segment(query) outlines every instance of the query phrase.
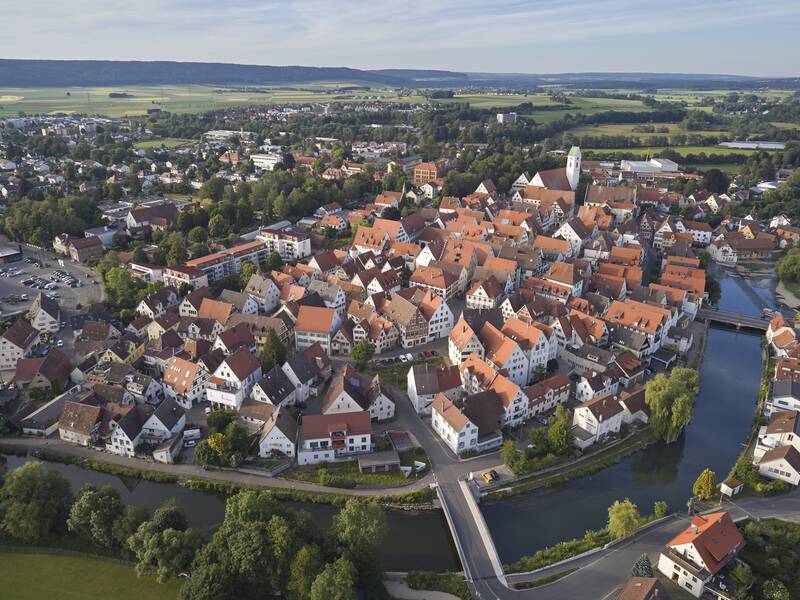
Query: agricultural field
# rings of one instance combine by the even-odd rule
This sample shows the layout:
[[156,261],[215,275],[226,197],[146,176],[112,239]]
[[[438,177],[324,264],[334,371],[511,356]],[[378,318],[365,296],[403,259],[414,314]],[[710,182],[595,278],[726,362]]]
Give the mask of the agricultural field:
[[[688,130],[682,129],[678,123],[648,123],[644,124],[602,124],[581,126],[568,130],[568,132],[578,136],[584,135],[597,136],[605,135],[614,136],[623,136],[636,137],[643,139],[655,136],[674,135],[678,134],[707,136],[719,136],[729,133],[726,131],[720,131],[712,130],[704,131]],[[634,128],[643,126],[642,125],[652,126],[657,129],[662,128],[667,128],[669,133],[646,133],[634,131]]]
[[[15,116],[21,112],[32,114],[93,114],[111,117],[130,116],[145,114],[148,109],[161,109],[177,113],[201,112],[229,107],[300,102],[342,102],[357,99],[380,99],[388,101],[422,101],[421,97],[400,97],[391,89],[354,90],[336,92],[336,87],[317,86],[307,89],[293,89],[264,87],[257,90],[247,91],[200,85],[180,86],[149,86],[69,88],[0,88],[0,117]],[[126,97],[109,98],[110,93],[126,94]]]
[[582,148],[584,154],[602,155],[629,154],[648,154],[653,156],[668,148],[673,151],[683,156],[690,154],[697,154],[704,153],[708,156],[714,156],[734,154],[750,155],[756,150],[736,149],[714,146],[681,146],[655,147],[650,148],[630,148],[614,149],[602,148],[598,149]]
[[133,567],[89,558],[43,554],[3,553],[0,563],[0,578],[3,582],[3,598],[7,600],[39,600],[43,598],[58,598],[62,600],[104,600],[111,597],[117,600],[174,600],[178,598],[180,583],[172,581],[162,585],[156,582],[153,576],[138,578]]

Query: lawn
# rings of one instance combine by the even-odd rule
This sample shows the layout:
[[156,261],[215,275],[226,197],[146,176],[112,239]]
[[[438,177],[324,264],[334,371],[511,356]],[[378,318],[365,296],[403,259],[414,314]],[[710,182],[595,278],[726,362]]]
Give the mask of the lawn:
[[[387,487],[404,485],[414,481],[418,477],[423,476],[427,473],[427,469],[418,474],[413,473],[406,478],[400,470],[361,474],[356,460],[343,462],[329,463],[323,465],[298,465],[282,473],[281,477],[336,487],[352,487],[356,485],[383,486]],[[414,461],[419,461],[430,464],[426,454],[422,448],[414,448],[400,454],[400,461],[402,466],[413,466]],[[335,483],[323,482],[320,477],[320,469],[323,469],[323,477],[331,477]]]
[[414,364],[429,363],[439,367],[444,366],[444,359],[440,356],[436,356],[422,361],[416,360],[413,362],[400,363],[389,366],[375,368],[369,366],[368,373],[372,376],[378,373],[382,382],[404,389],[406,389],[408,372]]
[[529,102],[535,106],[551,106],[555,104],[550,98],[550,94],[499,94],[485,93],[483,94],[467,94],[457,95],[450,99],[438,99],[435,101],[445,103],[466,102],[477,108],[498,108],[513,107],[525,102]]
[[170,149],[192,144],[194,140],[178,138],[161,138],[163,139],[146,140],[137,142],[133,145],[138,149],[160,148],[163,147]]
[[0,563],[0,578],[3,590],[0,595],[6,600],[40,600],[44,598],[57,598],[61,600],[105,600],[110,597],[119,600],[172,600],[178,597],[180,584],[174,581],[162,585],[157,583],[153,577],[138,578],[133,567],[90,558],[43,554],[3,553]]

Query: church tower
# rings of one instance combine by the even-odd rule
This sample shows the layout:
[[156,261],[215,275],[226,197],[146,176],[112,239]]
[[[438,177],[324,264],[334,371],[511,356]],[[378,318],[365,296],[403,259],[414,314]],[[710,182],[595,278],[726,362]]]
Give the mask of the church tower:
[[581,152],[579,146],[573,146],[568,153],[566,171],[567,177],[572,191],[576,191],[578,185],[581,169]]

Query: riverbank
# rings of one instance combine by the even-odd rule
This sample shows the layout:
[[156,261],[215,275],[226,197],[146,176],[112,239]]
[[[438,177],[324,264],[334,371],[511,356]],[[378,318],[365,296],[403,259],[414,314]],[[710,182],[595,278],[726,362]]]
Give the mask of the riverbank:
[[502,488],[482,494],[481,499],[489,501],[498,501],[518,495],[524,494],[536,489],[564,483],[577,478],[586,477],[615,464],[655,442],[647,427],[634,432],[624,439],[590,454],[585,455],[569,463],[555,466],[536,473],[519,477]]
[[428,475],[404,487],[382,488],[327,489],[323,486],[304,482],[244,474],[236,471],[218,470],[205,470],[193,465],[167,465],[142,461],[107,453],[99,453],[90,449],[37,438],[4,438],[0,444],[0,454],[23,456],[28,454],[46,461],[67,464],[112,475],[166,484],[175,484],[194,490],[199,490],[230,496],[242,490],[269,488],[278,499],[321,504],[341,505],[354,495],[377,500],[385,506],[403,509],[413,506],[417,510],[429,510],[438,508],[435,502],[435,493],[427,483]]

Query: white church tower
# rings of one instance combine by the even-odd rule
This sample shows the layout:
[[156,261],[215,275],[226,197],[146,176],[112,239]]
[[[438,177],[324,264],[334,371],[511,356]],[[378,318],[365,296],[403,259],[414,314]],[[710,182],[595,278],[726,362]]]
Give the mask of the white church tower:
[[566,173],[572,192],[577,190],[581,169],[581,152],[579,146],[572,146],[568,154],[567,160]]

